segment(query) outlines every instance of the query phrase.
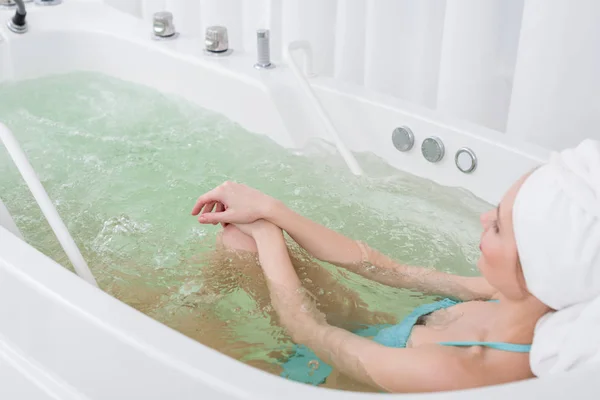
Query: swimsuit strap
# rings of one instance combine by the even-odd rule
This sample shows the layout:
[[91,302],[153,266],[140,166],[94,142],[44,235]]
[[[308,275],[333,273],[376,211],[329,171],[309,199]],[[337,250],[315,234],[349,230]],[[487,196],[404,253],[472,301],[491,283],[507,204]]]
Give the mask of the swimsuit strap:
[[[445,346],[463,347],[480,346],[486,347],[498,350],[511,352],[522,353],[526,353],[530,352],[531,346],[530,344],[518,344],[502,342],[497,342],[455,341],[451,341],[447,342],[441,342],[438,344]],[[492,299],[487,302],[499,302],[499,299]]]
[[453,342],[452,341],[448,342],[441,342],[438,344],[445,346],[465,347],[478,346],[482,346],[498,350],[511,352],[522,353],[526,353],[530,352],[531,346],[530,344],[519,344],[500,342],[479,342],[475,341],[471,342],[467,341],[457,341]]

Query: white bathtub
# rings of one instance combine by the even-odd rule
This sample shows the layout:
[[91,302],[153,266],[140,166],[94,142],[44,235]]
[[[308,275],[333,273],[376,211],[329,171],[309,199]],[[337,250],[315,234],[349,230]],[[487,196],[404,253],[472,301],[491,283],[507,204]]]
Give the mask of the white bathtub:
[[[281,379],[231,359],[192,340],[142,314],[86,283],[0,226],[0,399],[133,399],[277,399],[284,396],[290,399],[369,399],[380,395],[351,393],[316,388]],[[58,7],[29,7],[30,32],[20,36],[10,33],[3,25],[12,12],[0,12],[0,80],[18,80],[78,70],[96,71],[179,95],[201,106],[221,113],[252,131],[264,134],[286,147],[300,147],[312,136],[320,137],[323,128],[310,112],[288,69],[281,65],[273,70],[260,71],[253,68],[254,55],[235,52],[230,57],[219,59],[203,56],[201,37],[183,37],[171,42],[152,41],[147,24],[95,1],[71,0]],[[310,80],[347,146],[354,151],[371,151],[394,166],[445,185],[462,187],[491,202],[497,202],[510,184],[520,175],[547,157],[546,150],[509,139],[499,133],[453,120],[445,116],[322,77]],[[397,397],[477,399],[481,398],[532,397],[561,398],[569,395],[579,398],[592,398],[600,385],[595,379],[598,369],[470,391],[422,395],[393,395]],[[428,163],[420,154],[420,142],[429,135],[439,136],[446,146],[446,157],[437,164]],[[391,143],[391,130],[400,125],[408,125],[415,134],[415,146],[409,153],[399,153]],[[477,155],[480,164],[473,174],[464,174],[454,166],[454,153],[463,146],[469,146]]]

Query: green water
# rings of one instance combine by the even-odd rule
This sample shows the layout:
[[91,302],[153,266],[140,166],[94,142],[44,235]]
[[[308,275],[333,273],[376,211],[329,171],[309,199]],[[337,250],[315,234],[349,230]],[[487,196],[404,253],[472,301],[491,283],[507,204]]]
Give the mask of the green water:
[[[234,355],[242,342],[246,349],[237,357],[247,362],[277,363],[272,353],[287,344],[284,333],[259,311],[250,294],[226,282],[209,282],[218,292],[204,292],[203,271],[210,267],[204,256],[213,249],[218,227],[200,225],[189,213],[197,196],[226,180],[241,181],[275,196],[300,213],[346,235],[361,240],[403,262],[466,275],[475,275],[480,231],[477,215],[490,207],[465,191],[441,187],[431,182],[392,169],[372,154],[357,155],[368,177],[354,177],[344,167],[343,161],[327,146],[316,142],[301,151],[285,150],[266,137],[248,131],[220,115],[154,90],[93,73],[78,73],[0,85],[0,118],[15,134],[103,289],[155,318],[201,341],[208,328],[224,338],[221,351]],[[69,262],[5,151],[0,149],[0,195],[28,242],[69,269]],[[406,291],[388,288],[327,266],[346,286],[356,290],[373,311],[393,312],[401,317],[428,298]],[[202,316],[216,316],[223,324],[204,329]]]

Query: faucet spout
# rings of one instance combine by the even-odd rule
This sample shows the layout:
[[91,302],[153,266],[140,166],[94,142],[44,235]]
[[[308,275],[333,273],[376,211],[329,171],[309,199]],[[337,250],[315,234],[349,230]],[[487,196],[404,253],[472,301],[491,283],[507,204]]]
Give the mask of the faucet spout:
[[23,0],[13,0],[16,5],[17,5],[17,9],[14,16],[7,22],[7,26],[9,30],[15,33],[20,34],[27,32],[26,12],[25,5]]

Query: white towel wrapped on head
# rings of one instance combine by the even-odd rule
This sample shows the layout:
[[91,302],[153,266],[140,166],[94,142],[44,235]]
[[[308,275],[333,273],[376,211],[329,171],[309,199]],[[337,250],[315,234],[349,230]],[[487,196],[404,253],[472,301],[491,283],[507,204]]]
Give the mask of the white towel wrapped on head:
[[566,371],[600,362],[600,142],[586,139],[578,146],[553,155],[548,163],[535,171],[527,178],[517,194],[513,210],[513,222],[519,257],[528,290],[541,301],[555,310],[541,318],[536,327],[530,357],[532,371],[538,376],[550,373]]

